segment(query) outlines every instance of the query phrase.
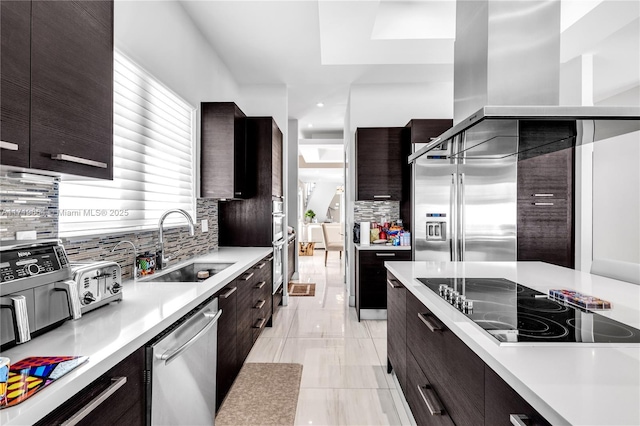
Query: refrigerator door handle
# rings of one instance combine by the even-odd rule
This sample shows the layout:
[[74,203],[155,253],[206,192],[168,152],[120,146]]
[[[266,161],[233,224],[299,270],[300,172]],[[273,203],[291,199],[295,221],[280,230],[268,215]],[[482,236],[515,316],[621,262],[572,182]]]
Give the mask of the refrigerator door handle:
[[466,250],[465,232],[466,228],[465,219],[465,186],[464,188],[465,173],[459,173],[459,215],[460,217],[459,222],[460,226],[459,233],[460,248],[459,257],[458,256],[459,261],[464,261],[465,254]]
[[450,216],[449,220],[450,234],[449,242],[450,248],[450,258],[452,262],[457,260],[457,237],[457,219],[456,215],[457,211],[457,176],[456,172],[451,174],[450,203]]

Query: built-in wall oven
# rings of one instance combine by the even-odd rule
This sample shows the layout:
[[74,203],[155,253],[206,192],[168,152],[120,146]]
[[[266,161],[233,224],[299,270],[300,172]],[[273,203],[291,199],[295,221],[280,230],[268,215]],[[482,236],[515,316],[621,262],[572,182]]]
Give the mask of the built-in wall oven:
[[286,240],[285,239],[285,215],[283,209],[283,202],[279,200],[274,200],[272,203],[272,224],[273,230],[272,234],[273,238],[272,244],[273,244],[274,257],[273,264],[273,293],[275,294],[283,283],[284,269],[284,263],[283,259]]

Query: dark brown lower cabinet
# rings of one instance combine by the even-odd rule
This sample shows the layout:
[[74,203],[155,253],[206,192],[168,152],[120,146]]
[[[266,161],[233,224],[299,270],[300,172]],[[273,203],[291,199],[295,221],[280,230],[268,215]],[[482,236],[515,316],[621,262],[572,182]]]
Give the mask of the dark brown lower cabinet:
[[218,410],[231,387],[242,365],[238,363],[237,350],[237,307],[238,285],[236,281],[233,281],[217,293],[219,308],[223,313],[218,322],[217,366],[216,375],[216,410]]
[[404,392],[406,399],[417,425],[423,426],[440,425],[454,425],[454,423],[440,400],[438,396],[410,351],[407,351],[407,379],[406,388]]
[[238,285],[237,308],[237,363],[241,366],[251,350],[253,343],[253,325],[254,287],[256,283],[254,271],[248,271],[236,280]]
[[360,319],[360,309],[387,309],[387,281],[386,283],[387,272],[384,266],[384,261],[406,261],[411,260],[411,252],[408,250],[392,250],[388,249],[380,250],[362,250],[358,249],[356,268],[356,309],[359,321]]
[[387,273],[387,304],[388,308],[387,313],[387,343],[388,373],[394,370],[402,389],[406,391],[406,357],[407,359],[406,340],[407,331],[406,326],[406,289],[391,273]]
[[[545,426],[550,424],[514,390],[490,368],[459,338],[450,330],[410,292],[404,288],[406,303],[406,360],[405,385],[402,389],[418,425],[467,425],[506,426],[511,424],[511,418],[524,418],[527,425]],[[398,357],[401,352],[397,347],[400,343],[399,337],[401,325],[402,306],[397,297],[400,283],[393,282],[394,276],[389,273],[388,336],[388,358],[400,380]]]
[[288,261],[287,274],[287,283],[291,280],[293,275],[295,271],[295,263],[296,245],[297,247],[296,241],[295,237],[288,241],[287,252]]
[[100,400],[101,396],[109,395],[77,423],[71,422],[72,424],[92,426],[97,425],[141,425],[145,424],[144,381],[144,348],[140,348],[122,361],[36,424],[40,426],[60,425],[72,420],[76,415]]
[[489,367],[485,365],[485,425],[506,426],[514,424],[511,419],[512,417],[519,418],[528,426],[550,426],[550,424],[496,373]]

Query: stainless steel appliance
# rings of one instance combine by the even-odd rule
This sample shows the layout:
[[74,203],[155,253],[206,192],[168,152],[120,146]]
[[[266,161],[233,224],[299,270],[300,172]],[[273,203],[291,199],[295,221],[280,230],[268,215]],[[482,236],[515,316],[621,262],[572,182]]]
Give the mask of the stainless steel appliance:
[[[411,155],[408,161],[413,163],[413,218],[412,248],[415,260],[458,261],[502,261],[517,260],[517,242],[518,196],[539,197],[547,194],[518,194],[518,161],[581,145],[601,141],[640,129],[640,109],[635,107],[587,107],[489,106],[481,109]],[[573,132],[563,133],[555,130],[557,123],[565,123]],[[545,206],[545,200],[538,199],[535,205]]]
[[540,344],[585,344],[597,346],[614,344],[618,346],[629,344],[636,346],[640,343],[640,330],[594,312],[551,299],[546,294],[503,278],[418,278],[420,282],[451,304],[451,308],[460,310],[476,324],[494,337],[500,345],[521,344],[535,345]]
[[[272,202],[272,222],[273,250],[274,254],[273,265],[273,294],[275,294],[283,283],[284,279],[284,260],[286,243],[285,234],[285,215],[283,211],[283,202],[278,200]],[[285,285],[283,288],[284,295],[287,295],[287,290]]]
[[0,247],[0,329],[1,347],[4,349],[22,343],[59,325],[69,319],[77,319],[81,317],[81,311],[76,282],[71,279],[71,271],[65,250],[58,240],[44,240],[35,243],[11,244]]
[[147,399],[148,403],[147,424],[154,425],[214,425],[216,399],[215,395],[216,383],[217,323],[223,311],[218,309],[218,299],[214,298],[202,304],[153,342],[146,349],[146,368],[149,379],[147,386]]
[[83,263],[71,264],[73,278],[76,283],[81,307],[81,313],[85,313],[112,302],[122,300],[122,287],[121,268],[116,262],[108,261],[100,261],[102,262]]
[[[516,242],[517,156],[509,155],[517,150],[517,130],[515,121],[492,121],[451,138],[416,160],[414,164],[415,181],[414,188],[414,221],[413,246],[415,260],[459,261],[495,261],[516,260]],[[480,141],[493,137],[494,142],[478,145]]]

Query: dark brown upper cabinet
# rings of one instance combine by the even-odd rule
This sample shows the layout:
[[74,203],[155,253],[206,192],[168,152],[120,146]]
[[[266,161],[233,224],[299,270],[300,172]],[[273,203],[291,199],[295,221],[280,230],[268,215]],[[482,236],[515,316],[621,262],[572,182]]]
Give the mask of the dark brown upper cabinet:
[[428,143],[442,134],[453,126],[453,119],[413,119],[405,126],[410,129],[409,135],[411,143]]
[[403,173],[407,162],[408,152],[402,144],[403,127],[390,127],[388,128],[357,128],[356,133],[356,200],[361,201],[371,200],[376,201],[402,201]]
[[256,163],[255,146],[246,136],[246,116],[234,102],[206,102],[201,104],[201,197],[206,198],[235,199],[245,199],[253,197],[256,192]]
[[30,107],[30,33],[31,3],[23,1],[4,1],[0,2],[0,32],[1,38],[0,61],[2,65],[0,75],[0,136],[1,160],[2,164],[20,167],[29,167],[29,137],[30,125],[29,121]]
[[30,2],[2,2],[2,133],[3,147],[2,164],[96,178],[113,179],[113,1],[67,1],[41,0]]

